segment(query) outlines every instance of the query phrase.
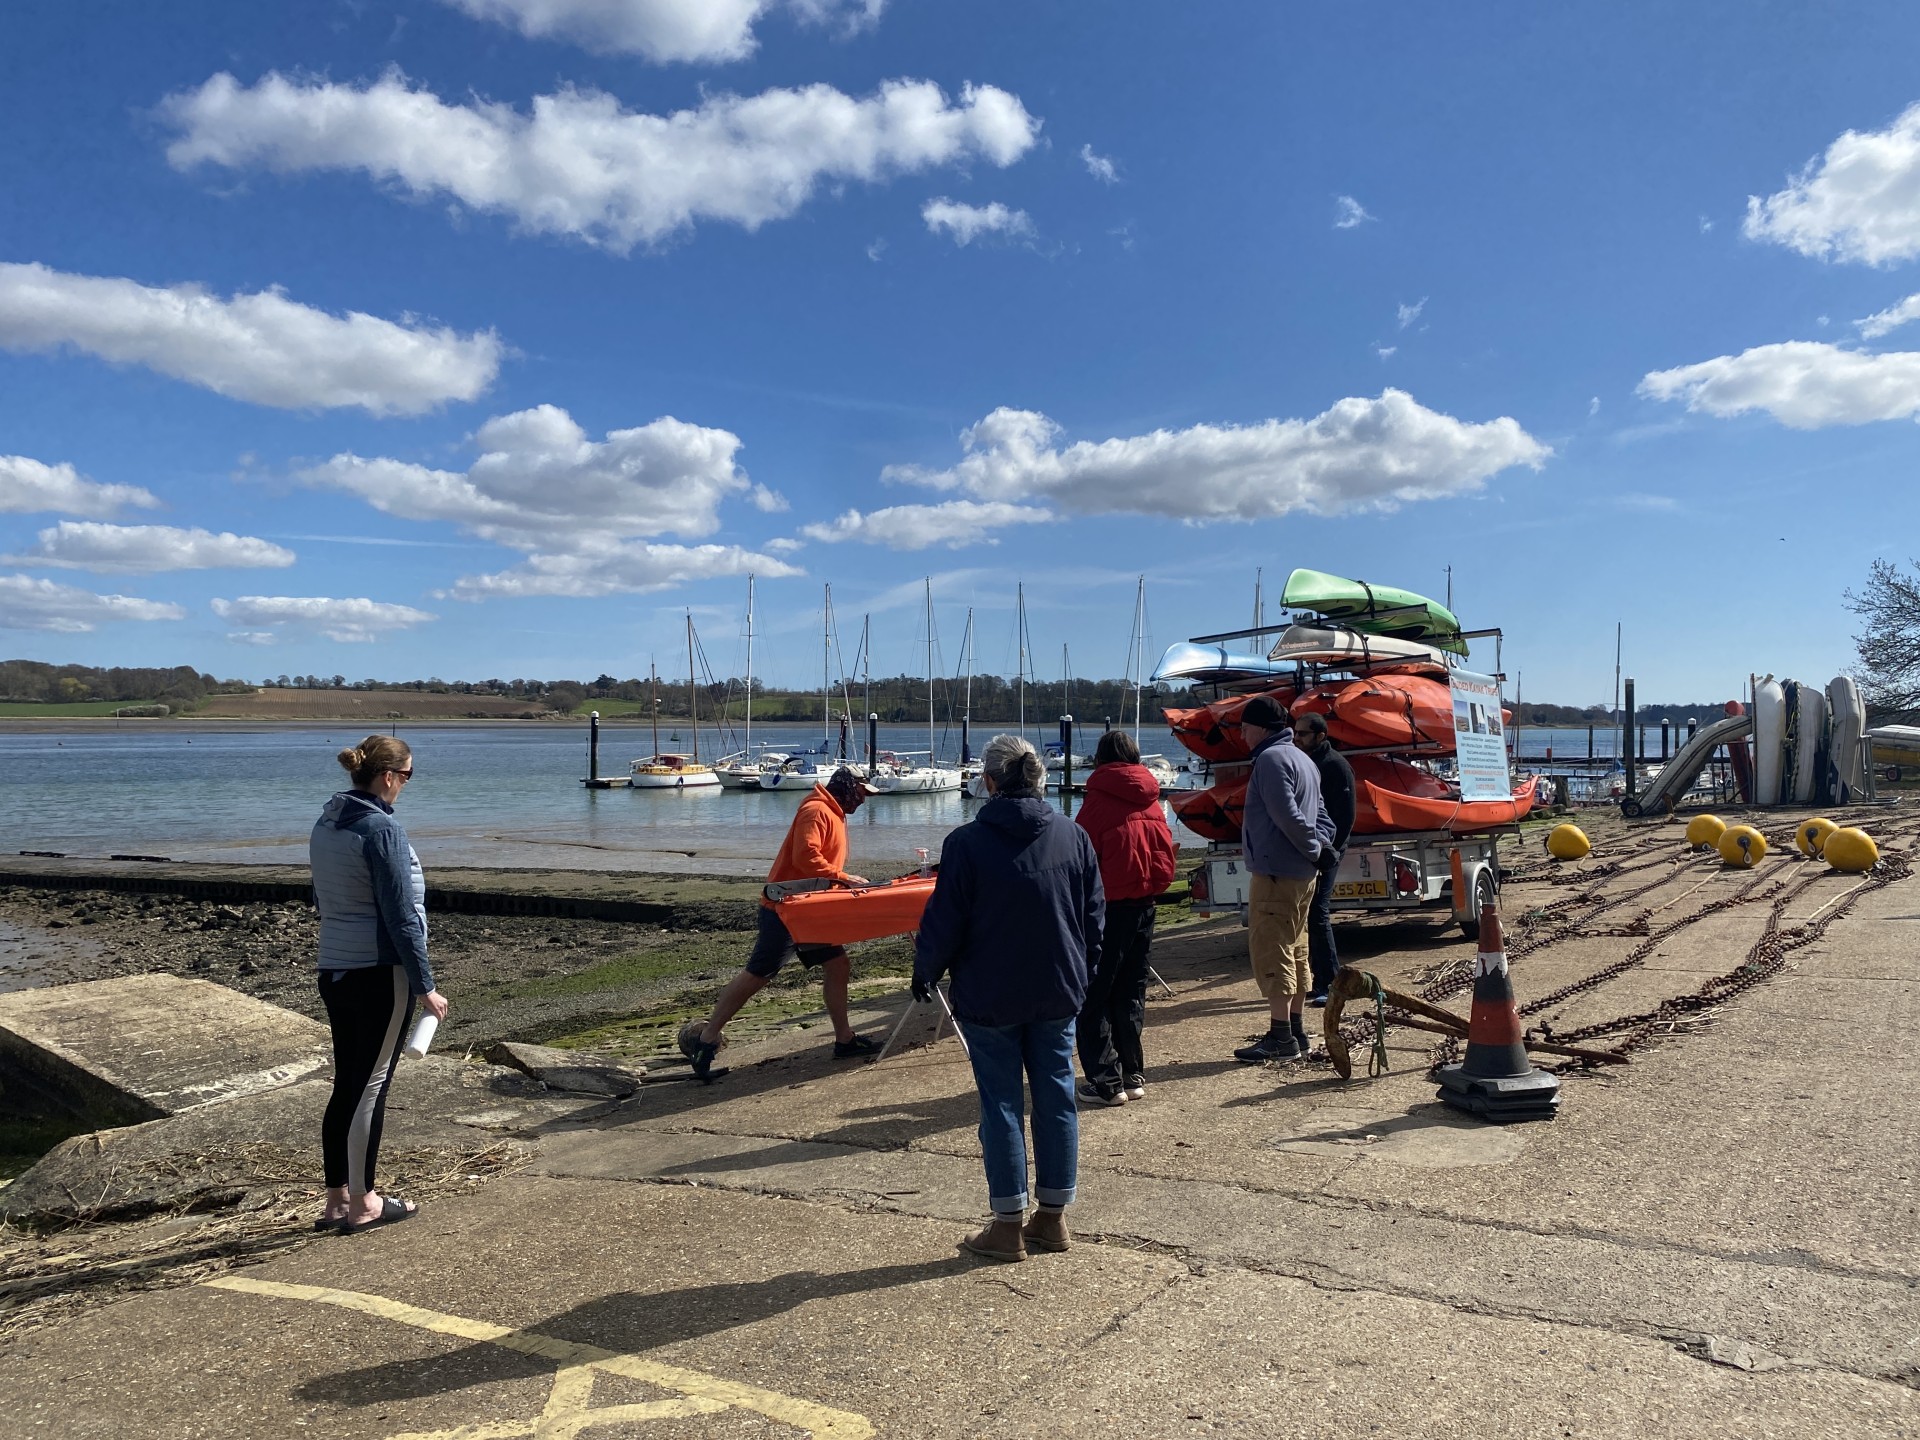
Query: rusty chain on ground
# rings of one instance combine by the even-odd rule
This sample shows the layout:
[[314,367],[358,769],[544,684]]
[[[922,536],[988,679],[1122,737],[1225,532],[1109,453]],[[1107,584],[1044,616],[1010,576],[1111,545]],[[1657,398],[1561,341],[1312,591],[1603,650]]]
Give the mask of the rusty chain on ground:
[[[1780,924],[1789,906],[1829,872],[1814,871],[1794,881],[1779,877],[1777,866],[1689,913],[1649,930],[1654,908],[1603,934],[1641,937],[1641,942],[1624,958],[1518,1008],[1521,1016],[1534,1015],[1643,966],[1665,939],[1709,917],[1750,903],[1770,903],[1763,933],[1735,968],[1702,984],[1695,992],[1666,999],[1653,1009],[1565,1031],[1540,1026],[1542,1038],[1570,1044],[1603,1036],[1617,1037],[1609,1048],[1628,1052],[1780,972],[1789,953],[1814,943],[1867,893],[1913,875],[1910,853],[1920,842],[1919,830],[1903,838],[1887,836],[1880,861],[1862,882],[1810,922],[1781,931]],[[1566,938],[1592,935],[1592,920],[1700,868],[1686,865],[1686,854],[1664,851],[1640,861],[1610,861],[1558,879],[1550,870],[1539,877],[1517,866],[1507,878],[1582,886],[1584,890],[1530,911],[1522,925],[1528,934],[1507,949],[1509,962],[1536,953]],[[1435,1004],[1472,986],[1471,970],[1463,967],[1446,971],[1416,993]],[[1664,865],[1668,873],[1617,895],[1602,895],[1596,885]],[[1374,1017],[1361,1017],[1343,1030],[1350,1047],[1372,1043],[1377,1029]],[[1430,1069],[1459,1059],[1459,1040],[1448,1036],[1432,1047]],[[1767,836],[1771,844],[1791,844],[1794,827]],[[1585,908],[1548,930],[1541,919]]]

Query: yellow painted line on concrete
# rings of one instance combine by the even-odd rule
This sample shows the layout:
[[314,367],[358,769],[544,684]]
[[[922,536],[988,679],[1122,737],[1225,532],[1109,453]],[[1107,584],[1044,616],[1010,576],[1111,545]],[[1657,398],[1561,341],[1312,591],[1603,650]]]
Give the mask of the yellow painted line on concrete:
[[[570,1440],[586,1428],[619,1420],[661,1419],[738,1407],[808,1431],[817,1440],[870,1440],[876,1429],[866,1418],[746,1384],[604,1348],[430,1310],[370,1293],[226,1275],[202,1282],[205,1287],[270,1297],[328,1304],[459,1339],[492,1344],[552,1361],[560,1367],[545,1411],[537,1421],[496,1422],[398,1437],[393,1440],[493,1440],[497,1437],[534,1436],[539,1440]],[[588,1409],[594,1367],[641,1382],[681,1392],[687,1400]]]

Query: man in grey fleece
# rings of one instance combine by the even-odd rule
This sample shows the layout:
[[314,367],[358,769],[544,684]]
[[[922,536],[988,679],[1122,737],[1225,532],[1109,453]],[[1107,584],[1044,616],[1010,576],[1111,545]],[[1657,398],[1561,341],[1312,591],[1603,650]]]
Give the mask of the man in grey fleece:
[[1250,957],[1256,983],[1269,1004],[1270,1028],[1257,1042],[1234,1051],[1237,1059],[1249,1064],[1303,1058],[1310,1046],[1303,1024],[1304,1001],[1311,988],[1307,926],[1322,849],[1330,843],[1335,829],[1323,803],[1318,768],[1294,743],[1289,715],[1269,696],[1256,696],[1243,708],[1240,724],[1253,759],[1245,805],[1242,840],[1251,880],[1248,917]]

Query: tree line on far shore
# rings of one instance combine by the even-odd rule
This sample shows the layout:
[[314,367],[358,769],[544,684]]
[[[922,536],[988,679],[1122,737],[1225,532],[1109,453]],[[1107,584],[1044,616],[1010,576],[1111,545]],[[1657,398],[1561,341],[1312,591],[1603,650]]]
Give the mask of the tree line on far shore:
[[[95,701],[163,703],[180,712],[214,694],[248,693],[257,688],[407,692],[501,697],[530,701],[561,715],[596,707],[620,715],[645,715],[654,698],[663,717],[685,716],[689,709],[689,683],[600,675],[591,681],[508,679],[450,681],[435,677],[398,682],[317,675],[278,675],[257,686],[242,680],[221,680],[188,667],[96,667],[15,660],[0,662],[0,701],[56,704]],[[1136,696],[1128,681],[1111,679],[1020,685],[1012,678],[981,674],[971,680],[935,679],[932,688],[936,722],[952,723],[966,710],[976,724],[1046,723],[1068,712],[1083,722],[1132,722]],[[835,686],[828,702],[817,692],[774,689],[754,681],[751,711],[756,722],[812,722],[847,710],[858,723],[870,711],[888,723],[910,723],[927,718],[928,684],[922,676],[898,675]],[[1529,702],[1512,706],[1516,723],[1527,726],[1584,727],[1618,722],[1610,708]],[[740,721],[746,717],[746,683],[737,676],[700,685],[698,695],[702,716]],[[1198,706],[1213,697],[1209,687],[1140,693],[1141,723],[1163,725],[1165,709]],[[1708,721],[1722,712],[1721,702],[1638,706],[1641,723]]]

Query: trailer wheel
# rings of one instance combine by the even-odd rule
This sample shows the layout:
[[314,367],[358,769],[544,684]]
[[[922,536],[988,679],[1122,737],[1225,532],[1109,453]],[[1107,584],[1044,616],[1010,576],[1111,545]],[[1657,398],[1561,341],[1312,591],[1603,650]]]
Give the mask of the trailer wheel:
[[1497,902],[1497,891],[1492,866],[1486,866],[1477,872],[1473,888],[1473,901],[1469,917],[1463,917],[1459,922],[1463,936],[1470,941],[1478,941],[1481,929],[1479,916],[1483,907]]
[[1637,799],[1631,798],[1621,800],[1621,813],[1624,818],[1631,819],[1641,818],[1643,811],[1641,803]]
[[1882,778],[1889,783],[1899,783],[1902,773],[1900,765],[1886,765],[1882,772]]

